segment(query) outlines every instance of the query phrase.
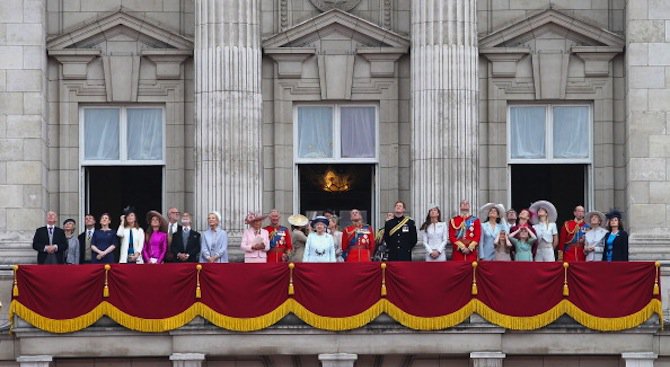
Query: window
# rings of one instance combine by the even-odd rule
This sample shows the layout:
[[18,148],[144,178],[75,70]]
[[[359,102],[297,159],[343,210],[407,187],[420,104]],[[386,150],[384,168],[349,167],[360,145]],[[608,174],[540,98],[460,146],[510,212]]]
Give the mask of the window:
[[84,107],[81,112],[80,118],[82,122],[82,163],[86,165],[107,164],[164,164],[164,124],[163,109],[156,107]]
[[509,106],[508,128],[509,156],[510,163],[563,163],[591,163],[591,105],[532,105],[530,106]]
[[296,113],[295,135],[297,139],[296,150],[296,161],[302,163],[327,162],[353,162],[368,163],[377,161],[377,106],[361,105],[337,105],[321,106],[311,105],[309,106],[297,106]]

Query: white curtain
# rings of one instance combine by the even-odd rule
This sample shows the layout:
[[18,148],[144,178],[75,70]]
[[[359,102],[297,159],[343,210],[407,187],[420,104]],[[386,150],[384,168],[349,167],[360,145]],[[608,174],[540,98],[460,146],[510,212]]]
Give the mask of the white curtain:
[[300,158],[331,158],[333,154],[332,107],[298,107],[298,154]]
[[154,108],[131,108],[127,109],[128,122],[127,127],[127,138],[128,160],[161,160],[163,153],[163,145],[162,110]]
[[545,138],[546,120],[546,111],[545,107],[510,107],[510,129],[511,145],[510,150],[512,159],[521,159],[546,158]]
[[88,108],[84,110],[84,155],[86,160],[119,160],[119,109],[96,109]]
[[374,158],[376,149],[375,132],[375,109],[372,107],[343,107],[341,110],[341,154],[343,158]]
[[553,107],[553,130],[554,158],[589,158],[589,108],[586,106],[566,106],[564,107]]

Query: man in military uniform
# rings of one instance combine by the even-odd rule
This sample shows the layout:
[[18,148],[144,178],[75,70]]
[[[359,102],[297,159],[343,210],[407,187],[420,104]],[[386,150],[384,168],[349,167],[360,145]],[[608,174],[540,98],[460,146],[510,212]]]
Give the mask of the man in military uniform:
[[576,206],[573,213],[574,215],[574,219],[566,221],[560,230],[559,243],[559,260],[562,260],[566,262],[574,262],[585,261],[584,244],[586,230],[591,227],[584,221],[585,210],[583,206]]
[[396,201],[394,211],[394,217],[385,223],[384,237],[384,241],[388,247],[388,261],[412,261],[411,251],[417,242],[417,232],[415,222],[409,217],[404,215],[405,211],[405,204],[401,201]]
[[288,258],[289,255],[292,250],[291,233],[287,227],[280,225],[280,212],[276,209],[274,209],[269,213],[270,225],[264,228],[269,233],[270,249],[267,253],[267,263],[278,263],[285,262]]
[[460,203],[460,214],[452,218],[449,224],[449,240],[453,246],[452,255],[452,260],[459,261],[473,262],[478,260],[477,248],[481,237],[481,222],[477,217],[470,214],[470,204],[468,200],[462,200]]
[[350,213],[350,217],[352,224],[344,229],[342,236],[342,255],[346,262],[370,262],[375,248],[375,234],[372,225],[362,223],[362,215],[358,209],[352,209]]

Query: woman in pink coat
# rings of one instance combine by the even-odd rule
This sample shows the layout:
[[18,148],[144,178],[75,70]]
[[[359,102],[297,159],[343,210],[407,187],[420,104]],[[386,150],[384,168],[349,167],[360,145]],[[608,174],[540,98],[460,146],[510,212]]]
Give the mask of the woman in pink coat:
[[159,213],[155,211],[151,211],[147,213],[147,223],[149,223],[145,237],[145,241],[142,252],[142,256],[145,264],[158,264],[163,263],[168,247],[167,222],[165,218]]
[[267,252],[270,248],[269,239],[269,234],[267,230],[261,228],[262,222],[267,216],[263,216],[257,213],[249,212],[246,217],[245,221],[250,227],[244,231],[240,247],[245,253],[245,263],[267,263]]

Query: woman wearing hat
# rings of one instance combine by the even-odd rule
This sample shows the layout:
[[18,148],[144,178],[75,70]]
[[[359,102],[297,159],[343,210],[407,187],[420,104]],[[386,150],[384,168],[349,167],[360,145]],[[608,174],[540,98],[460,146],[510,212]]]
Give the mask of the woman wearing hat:
[[506,213],[502,204],[486,203],[479,211],[479,216],[481,219],[481,225],[482,231],[481,240],[479,246],[479,253],[478,253],[480,260],[493,261],[496,257],[496,248],[495,243],[501,232],[507,233],[509,230],[502,216]]
[[597,211],[588,212],[585,217],[589,222],[590,226],[585,235],[584,252],[586,255],[586,261],[601,261],[604,245],[604,240],[607,230],[601,226],[606,222],[606,217],[604,213]]
[[200,263],[228,263],[227,243],[228,239],[226,231],[220,228],[221,215],[216,211],[212,211],[207,215],[209,228],[201,233],[201,244]]
[[327,218],[323,216],[318,216],[312,220],[312,227],[315,231],[308,235],[302,262],[336,262],[335,250],[333,237],[326,232],[329,223]]
[[147,223],[149,223],[146,233],[144,245],[142,251],[142,257],[145,264],[159,264],[163,263],[168,248],[167,221],[161,214],[156,211],[149,211],[147,214]]
[[122,263],[143,263],[142,253],[145,235],[144,230],[138,225],[134,208],[129,207],[124,210],[124,215],[121,215],[120,220],[120,224],[116,234],[120,238],[121,246],[119,262]]
[[608,233],[604,236],[605,244],[602,259],[602,261],[612,262],[613,261],[628,261],[629,256],[628,239],[628,234],[624,229],[621,212],[614,209],[606,214],[608,221],[608,227],[607,225]]
[[554,249],[558,246],[558,231],[555,222],[557,219],[557,211],[555,207],[551,202],[544,200],[540,200],[532,204],[529,209],[532,215],[530,220],[533,224],[533,228],[537,237],[535,259],[535,261],[542,262],[551,262],[555,261]]
[[289,257],[289,262],[302,262],[303,257],[308,233],[307,225],[309,221],[307,217],[301,214],[296,214],[288,217],[288,221],[291,226],[292,231],[291,238],[293,249]]
[[426,261],[446,261],[447,257],[446,251],[448,239],[448,228],[446,223],[442,221],[440,208],[436,205],[432,205],[427,214],[426,219],[420,228],[422,235],[422,240],[426,253],[425,257]]
[[244,222],[250,226],[243,233],[240,247],[245,253],[244,255],[245,263],[267,263],[267,252],[270,248],[269,239],[269,232],[262,228],[262,221],[268,216],[263,216],[258,213],[248,212]]

